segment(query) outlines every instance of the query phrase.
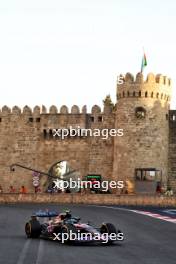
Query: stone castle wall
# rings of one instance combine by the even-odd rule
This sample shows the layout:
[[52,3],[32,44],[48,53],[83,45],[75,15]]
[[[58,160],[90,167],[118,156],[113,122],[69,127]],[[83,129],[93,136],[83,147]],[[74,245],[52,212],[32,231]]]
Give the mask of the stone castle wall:
[[[82,128],[114,128],[114,115],[110,107],[105,107],[103,111],[97,106],[92,107],[91,113],[86,113],[86,107],[83,107],[81,113],[77,106],[73,106],[69,114],[67,106],[62,106],[59,113],[55,106],[50,107],[49,114],[43,106],[40,112],[40,107],[36,106],[33,111],[28,106],[24,107],[22,111],[15,105],[12,110],[5,106],[0,113],[0,185],[4,186],[5,192],[11,184],[18,189],[21,185],[25,185],[29,191],[34,190],[32,183],[32,172],[25,170],[16,168],[15,172],[10,172],[9,165],[17,163],[37,169],[47,173],[52,164],[62,160],[68,161],[72,168],[79,171],[81,177],[91,173],[101,174],[104,179],[112,177],[113,151],[113,138],[105,140],[99,137],[68,137],[63,140],[58,137],[53,137],[52,133],[52,129],[67,128],[71,126],[74,128],[78,126]],[[43,184],[47,179],[43,175]]]
[[176,192],[176,110],[171,110],[169,113],[169,154],[168,158],[169,162],[169,172],[168,170],[169,177],[169,181],[168,183],[171,188]]
[[[115,109],[111,105],[105,103],[103,111],[99,106],[93,106],[90,113],[87,113],[86,105],[80,110],[78,106],[74,105],[69,113],[67,106],[62,106],[59,112],[56,106],[51,106],[48,112],[45,106],[41,108],[37,105],[32,111],[27,105],[22,109],[16,106],[10,109],[6,106],[2,107],[0,114],[0,183],[3,187],[4,191],[8,191],[9,186],[12,185],[17,189],[22,185],[26,186],[30,192],[34,190],[32,183],[32,172],[17,168],[13,174],[10,170],[10,165],[16,163],[46,172],[48,171],[52,164],[62,160],[68,161],[72,168],[80,172],[80,176],[82,177],[88,174],[101,174],[104,179],[135,180],[135,168],[155,168],[162,173],[162,182],[167,185],[167,182],[176,189],[175,177],[176,173],[176,165],[175,161],[176,153],[176,146],[175,135],[176,126],[173,117],[176,113],[169,110],[169,106],[171,97],[171,80],[165,76],[159,75],[148,74],[147,79],[143,81],[143,76],[140,72],[135,78],[128,72],[123,79],[123,83],[117,85],[117,101]],[[68,137],[63,140],[52,136],[52,129],[69,128],[70,126],[90,129],[121,128],[124,130],[124,137],[110,137],[104,141],[101,137]],[[41,183],[44,190],[46,182],[48,181],[47,177],[43,175]],[[138,113],[142,110],[144,115],[139,118]]]

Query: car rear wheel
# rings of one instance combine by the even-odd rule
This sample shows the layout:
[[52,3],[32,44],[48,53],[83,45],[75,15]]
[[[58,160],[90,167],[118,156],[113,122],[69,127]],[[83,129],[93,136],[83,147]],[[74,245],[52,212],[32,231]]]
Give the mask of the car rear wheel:
[[41,227],[40,223],[37,219],[34,219],[30,220],[30,221],[26,223],[25,228],[25,232],[28,238],[38,238],[41,234]]

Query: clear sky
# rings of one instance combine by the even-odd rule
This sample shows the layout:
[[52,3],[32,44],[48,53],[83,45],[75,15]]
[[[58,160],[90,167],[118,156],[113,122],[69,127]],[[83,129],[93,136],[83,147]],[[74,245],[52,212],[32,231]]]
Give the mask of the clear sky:
[[140,71],[142,55],[142,47],[144,46],[148,61],[148,65],[145,69],[145,76],[148,72],[161,73],[173,79],[173,97],[172,108],[176,108],[176,94],[174,87],[176,80],[176,69],[175,65],[176,59],[176,1],[148,0],[54,0],[0,0],[0,86],[1,90],[0,99],[0,106],[6,105],[11,106],[16,105],[23,106],[27,104],[32,107],[43,104],[47,106],[54,104],[59,107],[64,104],[71,106],[75,104],[82,106],[87,103],[88,109],[95,104],[102,105],[102,101],[108,93],[115,100],[117,74],[129,72],[135,74]]

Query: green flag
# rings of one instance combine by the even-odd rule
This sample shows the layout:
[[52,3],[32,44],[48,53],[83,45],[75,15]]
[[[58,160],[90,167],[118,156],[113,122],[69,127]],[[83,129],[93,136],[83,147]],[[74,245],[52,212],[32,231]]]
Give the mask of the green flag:
[[147,66],[147,61],[145,53],[143,55],[141,66],[141,73],[142,73],[145,66]]

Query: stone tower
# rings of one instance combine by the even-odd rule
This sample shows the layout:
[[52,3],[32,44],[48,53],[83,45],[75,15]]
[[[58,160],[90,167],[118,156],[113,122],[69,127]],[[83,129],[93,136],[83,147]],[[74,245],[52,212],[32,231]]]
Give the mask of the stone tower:
[[148,74],[147,79],[143,80],[143,73],[138,73],[135,80],[132,74],[127,73],[123,80],[123,84],[117,84],[117,99],[115,125],[116,128],[123,128],[124,132],[124,136],[115,138],[114,147],[114,156],[113,175],[114,179],[126,180],[130,180],[136,184],[141,181],[146,187],[148,183],[155,182],[159,182],[163,185],[167,184],[168,174],[168,147],[169,135],[168,118],[171,94],[171,80],[165,76],[160,75]]

